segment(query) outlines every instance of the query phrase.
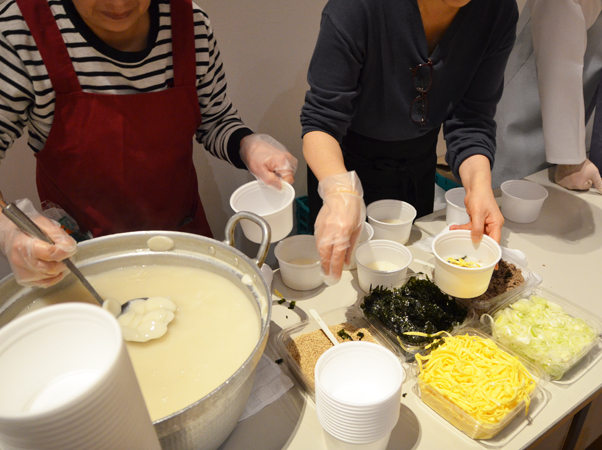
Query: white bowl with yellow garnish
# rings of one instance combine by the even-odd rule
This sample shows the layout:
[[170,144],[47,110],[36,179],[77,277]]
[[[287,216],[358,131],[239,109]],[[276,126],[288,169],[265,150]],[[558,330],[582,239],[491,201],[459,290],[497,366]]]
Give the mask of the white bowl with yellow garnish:
[[439,235],[433,240],[432,248],[435,258],[434,281],[440,289],[452,296],[460,298],[472,298],[483,294],[487,289],[495,267],[501,258],[501,248],[497,242],[485,234],[479,243],[473,243],[470,230],[454,230]]

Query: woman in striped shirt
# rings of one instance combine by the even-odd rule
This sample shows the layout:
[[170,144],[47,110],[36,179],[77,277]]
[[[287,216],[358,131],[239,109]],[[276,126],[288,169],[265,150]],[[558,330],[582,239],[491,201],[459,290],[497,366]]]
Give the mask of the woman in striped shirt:
[[[191,232],[212,236],[199,196],[196,175],[192,159],[193,136],[213,155],[240,168],[247,168],[258,178],[278,188],[282,179],[292,182],[298,161],[270,136],[255,134],[244,124],[227,96],[225,77],[219,51],[207,15],[189,0],[10,0],[0,6],[0,152],[4,153],[28,126],[29,145],[37,155],[36,180],[40,199],[60,206],[76,220],[81,228],[97,236],[125,231],[159,229]],[[60,280],[66,267],[59,261],[75,253],[75,243],[63,235],[56,226],[40,220],[40,224],[57,244],[51,247],[25,236],[8,223],[0,223],[0,240],[18,282],[48,286]]]

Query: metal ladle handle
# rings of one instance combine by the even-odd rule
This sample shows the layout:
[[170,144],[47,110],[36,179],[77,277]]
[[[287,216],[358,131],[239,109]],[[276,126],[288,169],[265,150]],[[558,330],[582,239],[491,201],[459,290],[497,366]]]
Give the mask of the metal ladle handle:
[[[49,244],[53,245],[54,243],[50,237],[41,229],[21,210],[14,203],[6,204],[0,193],[0,204],[3,214],[17,226],[20,230],[29,235],[44,241]],[[69,258],[62,260],[62,261],[69,269],[81,282],[87,290],[91,293],[101,306],[104,302],[103,299]]]

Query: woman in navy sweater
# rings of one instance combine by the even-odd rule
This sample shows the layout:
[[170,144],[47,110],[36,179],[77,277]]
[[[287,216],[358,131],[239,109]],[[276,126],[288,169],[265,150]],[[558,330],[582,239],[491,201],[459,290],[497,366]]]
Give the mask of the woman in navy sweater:
[[495,110],[502,93],[504,69],[514,42],[518,10],[515,0],[330,0],[323,11],[320,32],[308,74],[310,89],[307,93],[301,116],[304,155],[308,164],[308,187],[311,221],[315,223],[315,234],[327,282],[336,282],[365,221],[365,205],[380,199],[395,198],[411,203],[418,210],[418,218],[433,211],[437,138],[442,125],[447,146],[446,161],[467,190],[466,205],[472,222],[456,228],[470,229],[474,240],[479,242],[484,232],[499,242],[504,219],[495,201],[491,186],[491,172],[495,151]]

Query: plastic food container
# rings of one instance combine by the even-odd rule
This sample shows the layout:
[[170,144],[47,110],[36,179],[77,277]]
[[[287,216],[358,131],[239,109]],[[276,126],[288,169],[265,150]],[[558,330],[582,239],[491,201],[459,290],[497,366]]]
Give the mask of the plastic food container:
[[[602,355],[602,341],[600,335],[602,331],[602,320],[590,311],[584,309],[547,289],[534,286],[518,292],[493,309],[490,313],[482,316],[481,321],[487,332],[491,334],[495,340],[506,346],[550,375],[550,378],[558,383],[567,384],[574,382],[598,361]],[[577,352],[568,351],[563,358],[555,348],[548,353],[540,353],[535,351],[534,347],[524,346],[525,342],[530,343],[531,333],[538,331],[526,327],[523,333],[514,328],[511,334],[500,332],[494,327],[492,322],[499,313],[524,298],[529,299],[535,297],[540,297],[553,304],[557,305],[567,314],[576,319],[580,319],[592,328],[596,336],[591,342],[584,346]],[[552,331],[558,326],[554,318],[550,326]],[[560,327],[559,332],[562,337],[567,336]],[[547,340],[554,339],[553,335],[543,338]],[[548,355],[552,356],[549,360]]]
[[[435,412],[471,439],[487,440],[487,442],[495,437],[506,427],[515,420],[526,425],[526,404],[524,399],[511,410],[497,423],[491,423],[478,420],[432,387],[430,383],[422,381],[418,376],[420,370],[417,362],[410,372],[414,375],[418,389],[418,394],[422,401]],[[529,393],[530,403],[528,415],[532,417],[540,410],[545,400],[534,401],[543,395],[541,391],[543,386],[547,383],[548,377],[541,369],[520,357],[504,346],[496,343],[500,350],[518,359],[536,382],[536,387]],[[484,339],[491,339],[491,337],[479,330],[472,328],[466,328],[452,333],[452,335],[464,335],[477,336]],[[498,442],[491,442],[492,446],[505,444],[515,433],[508,433]],[[521,425],[517,422],[515,426]]]
[[[415,354],[424,350],[425,347],[430,344],[431,340],[418,344],[414,344],[400,338],[389,328],[377,318],[366,314],[361,308],[364,298],[363,296],[358,302],[359,309],[364,318],[382,335],[386,337],[388,341],[398,348],[406,361],[413,361]],[[458,302],[459,305],[466,310],[466,317],[463,322],[446,330],[437,330],[440,331],[446,331],[452,333],[456,332],[472,325],[477,325],[477,316],[475,310],[469,305],[465,305]],[[428,275],[422,273],[418,273],[407,276],[399,285],[404,285],[413,278],[417,278],[422,280],[429,279]],[[452,301],[456,301],[454,298]]]
[[[279,356],[286,361],[291,371],[309,396],[315,401],[315,386],[313,381],[305,375],[300,366],[288,350],[287,346],[296,338],[300,336],[320,329],[319,325],[311,316],[310,318],[290,327],[285,328],[279,332],[275,339],[275,345]],[[403,362],[403,357],[398,347],[394,345],[377,329],[364,317],[362,311],[356,306],[351,306],[347,307],[340,307],[324,313],[319,313],[321,317],[328,326],[336,325],[344,323],[348,323],[356,328],[364,328],[369,331],[376,342],[391,351]]]

